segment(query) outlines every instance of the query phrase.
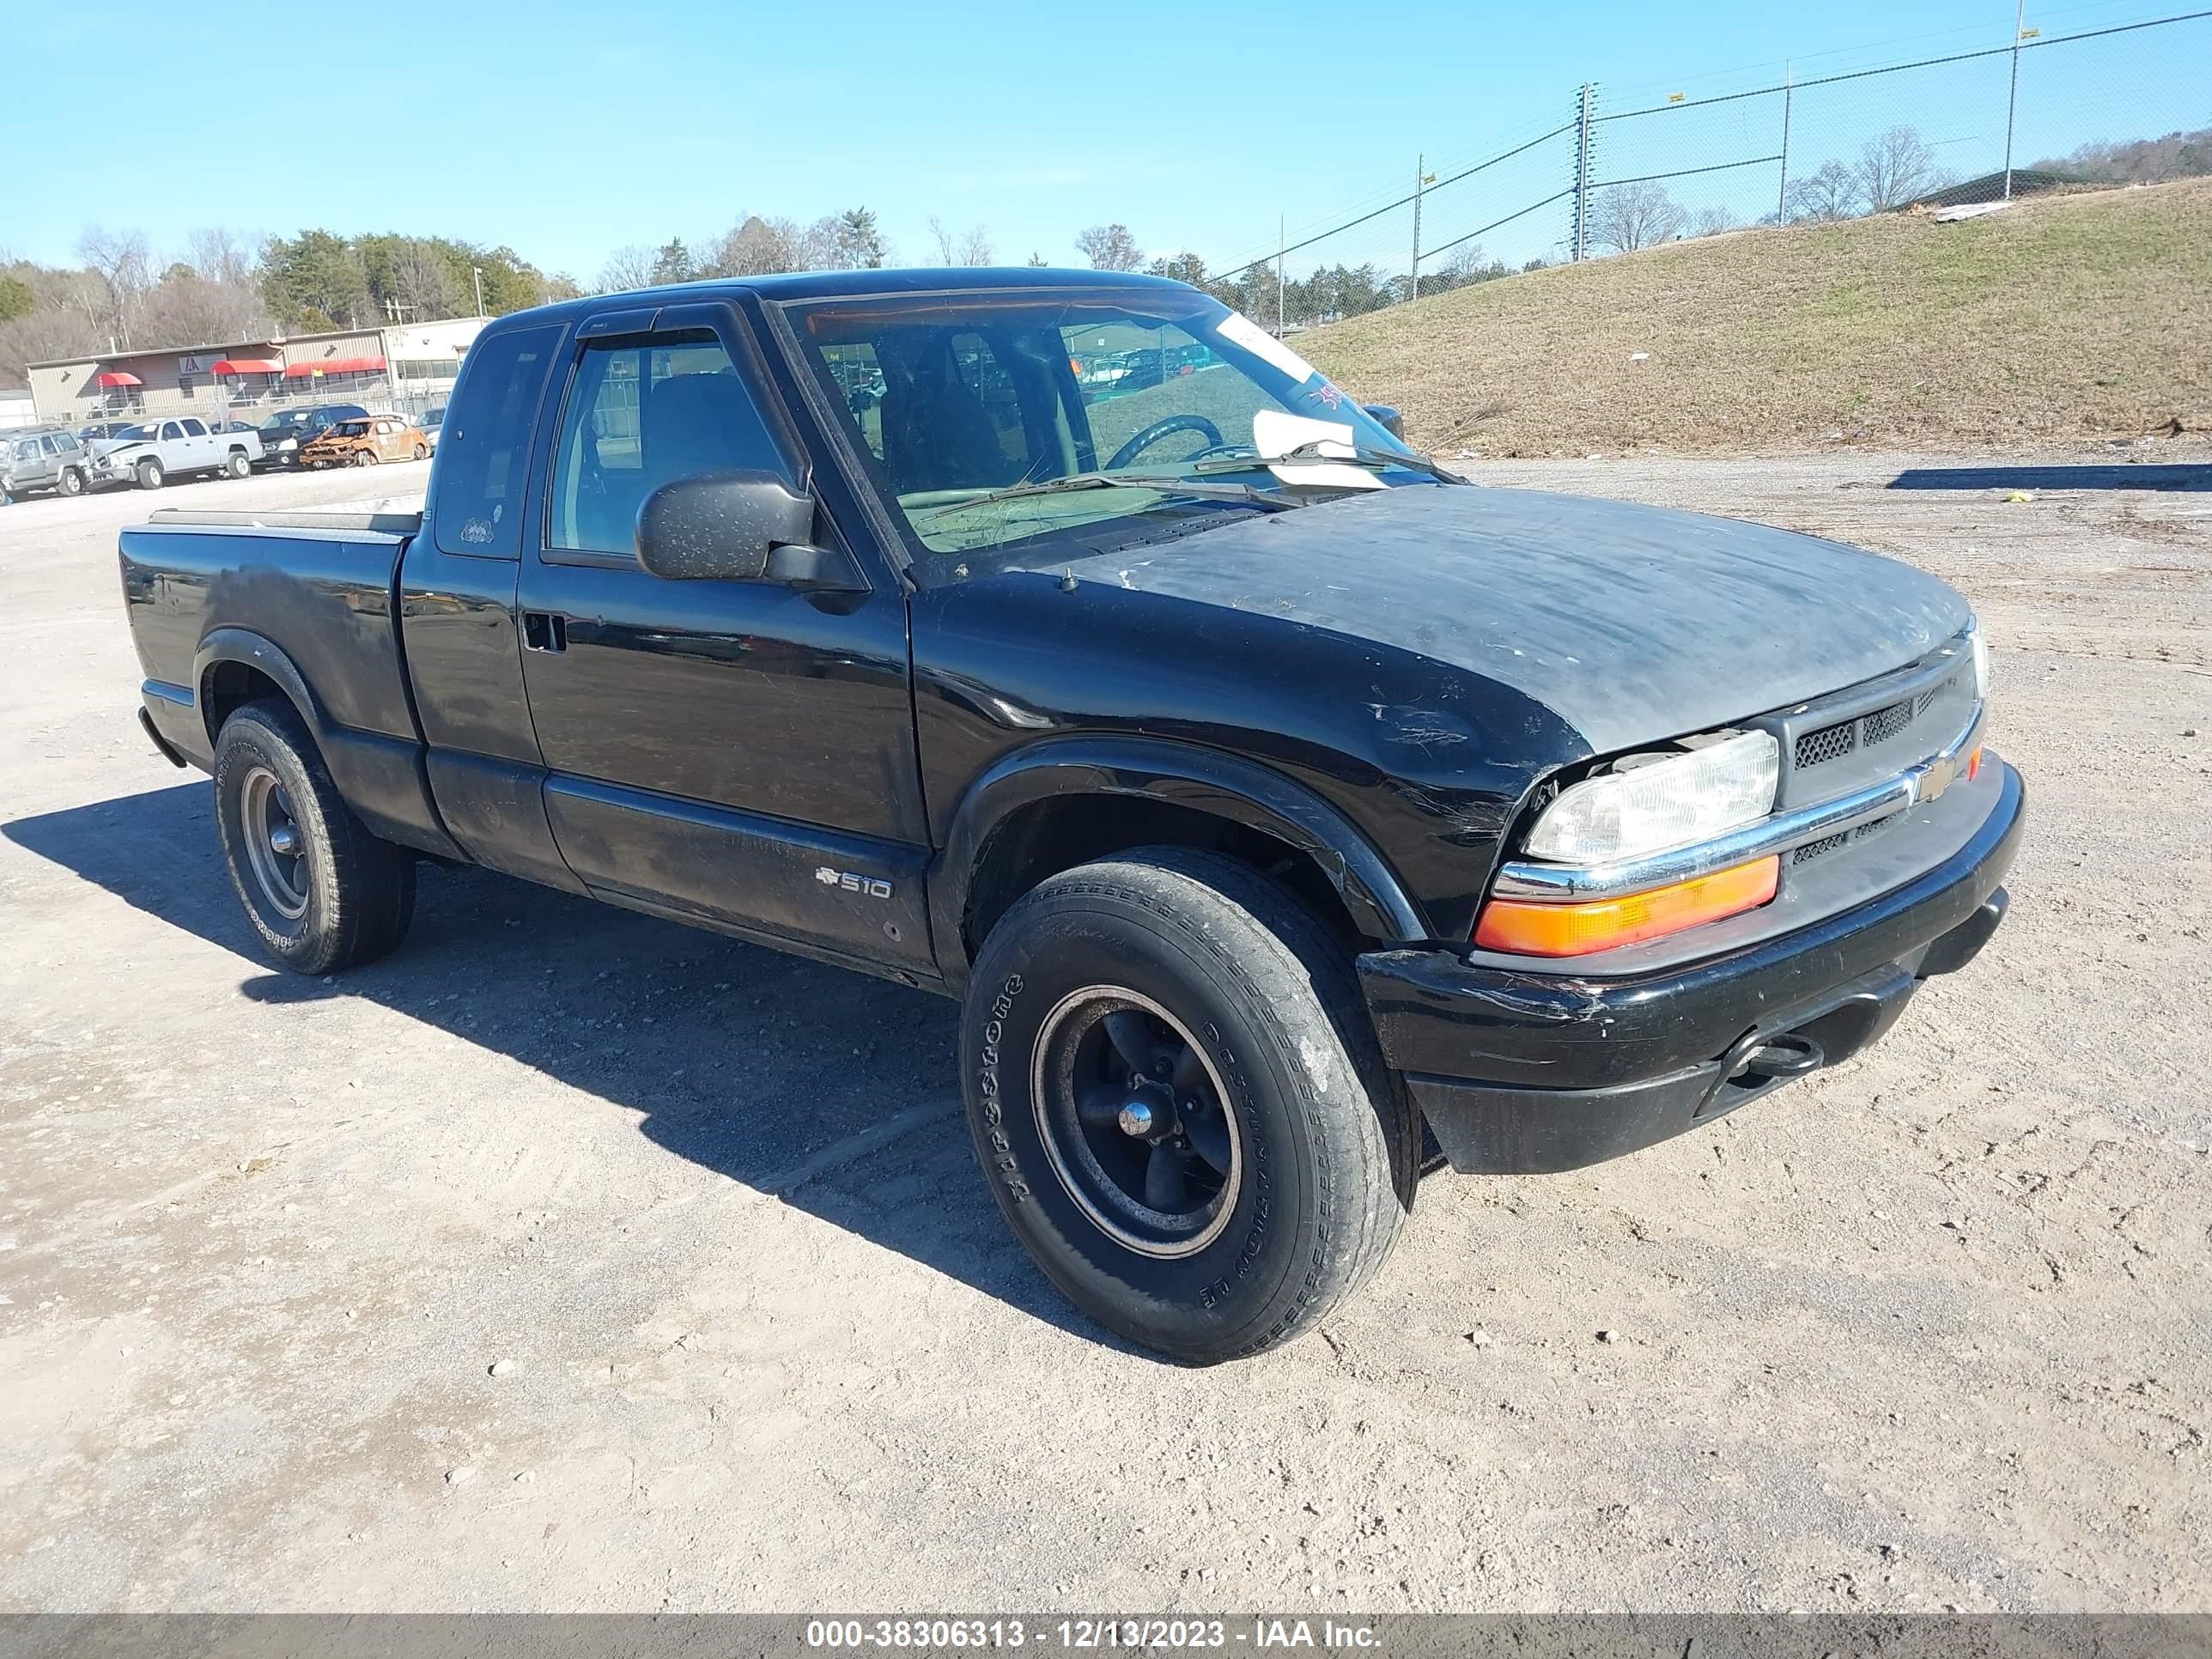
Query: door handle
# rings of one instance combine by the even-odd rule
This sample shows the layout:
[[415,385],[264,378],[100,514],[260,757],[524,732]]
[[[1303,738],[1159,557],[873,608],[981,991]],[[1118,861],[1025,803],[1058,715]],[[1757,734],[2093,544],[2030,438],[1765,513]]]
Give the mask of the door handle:
[[526,649],[550,653],[562,653],[566,647],[566,619],[562,614],[526,611],[522,615],[524,645]]

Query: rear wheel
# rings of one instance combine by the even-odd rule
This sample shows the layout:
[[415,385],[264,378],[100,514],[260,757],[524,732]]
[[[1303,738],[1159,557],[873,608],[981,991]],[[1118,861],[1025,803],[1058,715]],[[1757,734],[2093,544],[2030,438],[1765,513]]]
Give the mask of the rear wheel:
[[245,451],[241,449],[229,452],[225,463],[225,471],[231,479],[243,479],[250,475],[252,469],[251,461]]
[[412,459],[419,463],[427,458],[428,451],[425,444],[418,442],[412,446]]
[[375,959],[394,948],[408,932],[416,893],[414,854],[374,835],[356,817],[340,795],[304,723],[289,704],[264,700],[245,705],[227,719],[216,742],[215,777],[218,828],[229,872],[249,920],[268,951],[285,967],[303,974],[322,974]]
[[1120,1334],[1182,1364],[1210,1364],[1255,1353],[1308,1332],[1374,1273],[1392,1246],[1413,1195],[1419,1139],[1407,1099],[1383,1068],[1348,962],[1316,919],[1287,892],[1247,866],[1213,854],[1156,848],[1070,870],[1043,883],[1000,920],[978,957],[963,1023],[963,1071],[971,1133],[1002,1214],[1047,1275],[1086,1313]]
[[138,462],[134,470],[137,485],[143,489],[154,490],[162,488],[165,480],[161,465],[157,459],[148,458]]

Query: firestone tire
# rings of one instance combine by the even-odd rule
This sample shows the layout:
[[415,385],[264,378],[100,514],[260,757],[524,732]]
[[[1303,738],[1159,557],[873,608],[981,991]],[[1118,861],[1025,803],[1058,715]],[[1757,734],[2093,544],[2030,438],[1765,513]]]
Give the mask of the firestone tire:
[[[1127,1339],[1181,1364],[1206,1365],[1260,1353],[1309,1332],[1373,1275],[1395,1242],[1417,1184],[1420,1133],[1411,1099],[1384,1068],[1348,960],[1312,915],[1288,892],[1248,866],[1215,854],[1158,847],[1078,867],[1042,882],[994,926],[975,963],[963,1021],[962,1054],[968,1121],[982,1168],[1006,1220],[1047,1276],[1084,1312]],[[1149,1054],[1160,1080],[1121,1065],[1133,1050]],[[1143,1108],[1113,1111],[1123,1095]]]
[[267,699],[241,706],[224,723],[216,745],[215,787],[218,830],[229,873],[247,918],[266,949],[283,967],[305,975],[325,974],[377,959],[399,945],[411,923],[416,890],[415,854],[372,834],[347,807],[304,723],[289,704]]

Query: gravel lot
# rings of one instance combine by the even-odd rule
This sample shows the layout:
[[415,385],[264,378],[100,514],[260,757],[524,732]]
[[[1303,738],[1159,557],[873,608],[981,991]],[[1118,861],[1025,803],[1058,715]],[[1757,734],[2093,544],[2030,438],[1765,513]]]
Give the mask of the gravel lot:
[[[1486,478],[1691,505],[1860,540],[1936,571],[1972,596],[1996,647],[1994,739],[2028,775],[2033,820],[2009,924],[1973,969],[1926,992],[1877,1050],[1694,1136],[1572,1176],[1432,1181],[1382,1278],[1321,1336],[1243,1366],[1190,1374],[1121,1350],[1065,1309],[1000,1230],[958,1123],[951,1004],[483,874],[427,871],[412,941],[394,958],[331,983],[280,976],[257,957],[220,866],[205,781],[160,762],[132,722],[137,678],[114,575],[115,532],[155,505],[282,505],[363,494],[357,476],[214,483],[0,508],[0,1609],[1191,1609],[2212,1608],[2212,1192],[2206,823],[2212,803],[2212,451],[2183,441],[2053,459],[2109,471],[1894,479],[1960,464],[1913,456],[1480,465]],[[419,489],[423,468],[394,467],[377,488]]]

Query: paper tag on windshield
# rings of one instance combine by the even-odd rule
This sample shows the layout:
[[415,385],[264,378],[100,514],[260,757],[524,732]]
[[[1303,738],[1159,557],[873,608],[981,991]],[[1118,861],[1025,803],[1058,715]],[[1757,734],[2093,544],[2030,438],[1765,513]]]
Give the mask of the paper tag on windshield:
[[1348,423],[1329,422],[1278,410],[1261,410],[1253,416],[1253,441],[1257,454],[1276,455],[1310,444],[1322,459],[1270,466],[1269,471],[1284,483],[1332,488],[1377,489],[1387,487],[1380,477],[1364,467],[1333,463],[1326,458],[1332,455],[1350,458],[1356,453],[1353,429]]
[[1218,331],[1223,337],[1261,358],[1269,365],[1289,375],[1293,381],[1301,385],[1317,372],[1297,353],[1241,313],[1234,313],[1218,325]]

